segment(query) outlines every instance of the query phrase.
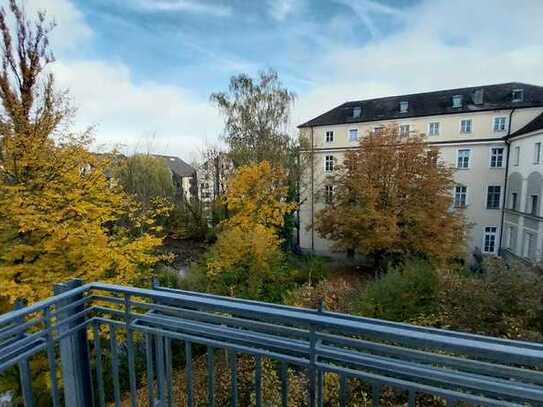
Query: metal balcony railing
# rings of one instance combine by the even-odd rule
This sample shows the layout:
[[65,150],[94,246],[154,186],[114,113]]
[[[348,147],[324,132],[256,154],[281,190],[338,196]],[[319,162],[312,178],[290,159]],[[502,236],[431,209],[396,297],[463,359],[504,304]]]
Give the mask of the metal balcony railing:
[[[47,363],[51,404],[55,406],[99,406],[141,403],[141,391],[145,391],[144,403],[154,407],[175,405],[173,374],[185,374],[183,391],[187,405],[217,405],[216,361],[219,350],[226,352],[230,371],[228,404],[240,406],[237,363],[239,357],[249,355],[254,359],[254,376],[251,403],[257,406],[273,404],[263,397],[263,360],[271,360],[280,380],[281,406],[289,404],[289,371],[306,376],[307,390],[302,406],[331,405],[323,386],[324,375],[335,375],[339,382],[339,404],[348,407],[354,394],[350,384],[354,379],[363,382],[368,393],[370,406],[382,405],[384,388],[402,396],[409,406],[424,405],[428,395],[439,398],[443,405],[475,405],[490,406],[543,405],[543,344],[515,341],[414,326],[317,310],[304,309],[157,287],[145,289],[96,283],[86,284],[75,280],[55,286],[55,297],[0,316],[0,382],[17,369],[18,381],[13,387],[26,407],[36,404],[35,383],[37,372],[33,371],[31,361],[40,358]],[[193,355],[207,355],[206,400],[195,400],[193,376]],[[172,353],[173,348],[182,350],[184,362],[178,366]],[[143,371],[146,377],[145,384],[137,379]],[[136,356],[144,360],[136,366]]]

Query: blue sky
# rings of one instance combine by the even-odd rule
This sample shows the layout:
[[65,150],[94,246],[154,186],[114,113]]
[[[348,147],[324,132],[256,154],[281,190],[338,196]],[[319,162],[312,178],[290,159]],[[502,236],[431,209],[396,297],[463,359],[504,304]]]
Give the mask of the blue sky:
[[222,119],[209,101],[210,92],[226,89],[230,76],[243,72],[253,74],[268,67],[277,70],[285,85],[298,95],[292,118],[291,132],[295,136],[295,125],[349,99],[359,99],[394,94],[509,81],[524,81],[543,85],[543,0],[460,0],[222,0],[24,0],[29,10],[46,9],[59,23],[52,41],[58,61],[53,66],[60,86],[70,89],[75,104],[79,109],[75,125],[79,128],[93,125],[97,148],[105,150],[118,145],[126,152],[145,151],[175,154],[191,161],[206,144],[215,143],[222,131]]

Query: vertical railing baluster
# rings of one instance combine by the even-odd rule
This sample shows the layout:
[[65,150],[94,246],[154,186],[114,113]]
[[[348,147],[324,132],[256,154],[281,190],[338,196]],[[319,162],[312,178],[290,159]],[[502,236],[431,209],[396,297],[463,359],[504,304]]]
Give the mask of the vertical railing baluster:
[[230,350],[228,353],[230,365],[231,377],[231,407],[237,407],[238,403],[237,384],[237,356],[235,350]]
[[105,396],[103,376],[102,361],[102,353],[101,346],[100,329],[99,322],[94,321],[93,326],[94,342],[95,346],[96,370],[96,379],[98,390],[98,399],[100,407],[105,407]]
[[310,338],[309,336],[310,344],[310,355],[309,376],[309,387],[310,407],[316,407],[316,398],[317,393],[316,389],[317,385],[316,380],[316,362],[317,358],[316,347],[317,336],[313,324],[311,324],[310,331]]
[[215,367],[214,369],[215,352],[213,347],[208,346],[207,351],[208,375],[208,407],[215,407]]
[[380,385],[377,383],[373,383],[372,386],[372,406],[375,407],[379,407],[380,405],[381,391],[381,385]]
[[261,407],[262,403],[262,358],[260,355],[256,355],[255,358],[255,393],[256,407]]
[[174,404],[173,395],[173,380],[172,357],[172,347],[171,340],[168,336],[164,338],[165,346],[165,358],[164,356],[165,362],[166,374],[167,382],[166,380],[167,390],[167,405],[170,407]]
[[321,407],[324,405],[324,391],[323,393],[324,385],[324,372],[319,369],[317,369],[317,392],[318,406]]
[[192,360],[192,353],[191,344],[189,341],[185,341],[185,369],[186,377],[187,407],[193,407],[193,383]]
[[283,407],[287,407],[288,405],[288,394],[289,390],[288,383],[288,366],[286,362],[282,362],[281,365],[281,381],[282,401],[282,405]]
[[44,307],[44,320],[45,328],[47,331],[47,352],[50,375],[51,387],[53,406],[56,407],[60,407],[60,403],[58,386],[57,377],[57,371],[56,356],[54,347],[53,330],[50,311],[49,307]]
[[340,406],[342,407],[346,407],[348,404],[349,391],[347,378],[343,373],[340,377]]
[[[33,407],[34,403],[33,400],[32,381],[30,364],[28,358],[26,358],[18,363],[19,373],[24,406],[27,407]],[[14,309],[16,310],[24,308],[25,304],[23,300],[17,299]],[[20,325],[25,322],[23,316],[16,319],[16,323]],[[17,334],[18,339],[24,339],[24,332],[21,332],[18,336]]]
[[156,363],[158,382],[158,393],[160,401],[160,406],[165,407],[167,404],[166,397],[167,399],[166,380],[165,371],[164,348],[164,338],[161,336],[157,336],[155,339],[156,355]]
[[133,342],[133,331],[131,325],[131,310],[130,295],[125,294],[124,298],[125,316],[127,352],[128,356],[128,371],[129,377],[130,395],[130,399],[131,407],[137,407],[137,391],[135,371],[134,345]]
[[121,403],[120,390],[119,369],[118,352],[116,333],[116,328],[114,324],[110,324],[110,335],[111,355],[111,359],[112,377],[114,388],[114,398],[116,407],[120,407]]
[[146,354],[146,360],[147,382],[147,391],[148,401],[149,407],[154,407],[154,378],[153,365],[152,336],[148,333],[145,334]]
[[408,407],[415,407],[416,403],[416,391],[413,390],[409,390],[408,397]]

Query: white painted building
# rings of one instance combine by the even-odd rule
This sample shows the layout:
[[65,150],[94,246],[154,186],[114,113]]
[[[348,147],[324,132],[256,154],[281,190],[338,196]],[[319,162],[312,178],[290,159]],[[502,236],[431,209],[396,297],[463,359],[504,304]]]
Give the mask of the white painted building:
[[[332,254],[330,242],[323,238],[311,227],[316,213],[326,205],[325,196],[331,187],[328,175],[333,166],[341,163],[344,152],[357,146],[359,138],[382,126],[399,126],[399,130],[408,134],[424,133],[429,144],[439,147],[440,157],[456,169],[456,186],[453,193],[455,206],[462,208],[472,226],[469,244],[470,249],[480,248],[485,254],[497,254],[503,243],[501,239],[502,225],[521,228],[515,233],[513,228],[507,242],[514,246],[509,252],[522,256],[524,227],[532,227],[529,233],[536,232],[530,245],[541,249],[543,226],[535,228],[534,217],[543,215],[538,200],[535,214],[526,215],[526,194],[542,196],[543,179],[535,164],[528,165],[528,155],[532,154],[534,140],[543,140],[543,87],[519,83],[502,84],[440,91],[347,102],[299,126],[300,136],[309,140],[310,148],[301,152],[309,159],[302,181],[300,216],[300,246],[304,251],[328,255]],[[518,209],[504,210],[504,198],[507,193],[507,181],[512,177],[518,192]],[[511,163],[509,143],[513,147],[519,145],[521,154],[516,172]],[[534,256],[543,254],[543,250],[530,249]],[[534,174],[528,183],[528,178],[532,172],[539,174],[538,180]]]

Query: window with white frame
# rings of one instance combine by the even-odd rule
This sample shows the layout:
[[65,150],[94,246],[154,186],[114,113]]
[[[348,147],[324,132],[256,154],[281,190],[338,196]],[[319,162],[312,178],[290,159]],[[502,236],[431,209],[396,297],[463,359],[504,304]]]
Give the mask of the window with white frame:
[[506,117],[495,117],[494,120],[494,131],[497,132],[504,132],[506,129]]
[[350,129],[349,132],[349,141],[354,142],[354,141],[358,141],[358,129]]
[[326,143],[332,143],[334,140],[334,132],[332,131],[326,131],[325,138]]
[[360,118],[362,110],[361,106],[357,106],[353,108],[353,118]]
[[435,136],[439,135],[440,131],[440,123],[438,122],[431,122],[430,124],[429,122],[429,127],[428,132],[430,136]]
[[511,195],[511,199],[510,208],[513,210],[517,210],[518,204],[518,193],[516,192],[512,192]]
[[325,171],[328,172],[333,172],[334,168],[334,156],[332,155],[326,155],[325,158]]
[[399,132],[400,136],[408,136],[410,131],[410,125],[400,125],[399,128]]
[[408,101],[401,101],[400,104],[400,112],[402,113],[406,113],[408,110]]
[[461,150],[457,150],[457,169],[466,169],[470,168],[470,160],[471,150],[469,149],[459,149]]
[[495,253],[496,249],[497,231],[497,227],[495,226],[486,226],[485,229],[483,240],[483,253],[487,253],[491,254]]
[[325,185],[325,201],[327,204],[331,204],[333,201],[334,190],[333,185]]
[[513,165],[515,166],[519,166],[520,158],[520,146],[516,146],[514,147],[513,160]]
[[460,125],[460,132],[463,134],[470,134],[472,131],[472,120],[470,119],[462,119]]
[[383,133],[382,132],[384,131],[384,126],[378,126],[374,127],[374,134],[378,135]]
[[535,254],[536,238],[535,234],[529,232],[525,232],[524,234],[523,251],[523,256],[530,259],[534,259],[535,258]]
[[539,164],[541,159],[541,142],[536,142],[534,145],[534,164]]
[[463,185],[456,185],[455,188],[454,203],[454,207],[459,208],[465,208],[467,205],[467,186]]
[[457,108],[462,107],[462,95],[456,95],[452,97],[452,106],[453,108]]
[[503,167],[504,157],[504,148],[502,147],[492,147],[490,151],[490,167],[493,168],[501,168]]
[[487,187],[487,198],[486,205],[487,209],[499,209],[500,207],[501,190],[501,186],[497,185],[491,185]]
[[506,247],[511,250],[514,251],[516,250],[516,246],[517,236],[516,228],[514,226],[510,226],[508,227],[507,240]]
[[514,89],[512,92],[512,101],[515,102],[519,102],[523,101],[523,98],[524,94],[523,89]]
[[531,195],[529,201],[529,213],[532,215],[537,216],[538,214],[538,195]]

